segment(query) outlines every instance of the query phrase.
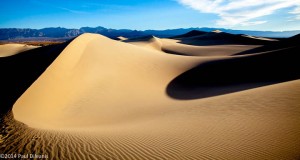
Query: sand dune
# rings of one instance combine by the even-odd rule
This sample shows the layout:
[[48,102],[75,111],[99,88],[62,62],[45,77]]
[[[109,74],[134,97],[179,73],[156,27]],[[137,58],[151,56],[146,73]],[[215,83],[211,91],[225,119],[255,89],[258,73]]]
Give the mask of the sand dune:
[[[210,61],[203,63],[184,73],[174,79],[169,85],[167,90],[169,94],[178,99],[189,99],[209,97],[218,95],[225,94],[256,87],[264,86],[270,84],[277,83],[299,79],[300,75],[299,69],[300,67],[299,60],[300,56],[298,53],[300,47],[291,47],[291,48],[243,56],[234,56],[229,59],[225,59]],[[282,63],[287,62],[289,63]]]
[[[227,45],[219,45],[199,46],[183,44],[182,45],[181,40],[168,39],[166,38],[161,39],[153,36],[149,36],[147,37],[143,37],[130,40],[123,41],[125,42],[150,49],[154,49],[160,51],[171,54],[190,56],[228,56],[249,51],[259,47],[261,47],[261,45],[241,45],[237,44]],[[190,32],[182,36],[185,37],[195,35],[195,33],[194,32]]]
[[193,30],[189,32],[184,34],[172,37],[170,38],[174,39],[178,39],[192,37],[203,35],[208,33],[204,31]]
[[241,45],[237,44],[227,45],[219,45],[199,46],[182,44],[179,40],[163,39],[162,40],[162,50],[167,53],[180,55],[193,56],[228,56],[233,55],[250,50],[260,47],[262,46],[260,45]]
[[279,40],[268,38],[263,37],[259,37],[248,35],[241,35],[244,37],[255,39],[265,41],[277,41]]
[[21,44],[3,44],[5,45],[0,45],[0,57],[5,57],[13,55],[29,50],[40,47],[38,46],[27,45]]
[[[161,102],[172,100],[165,93],[165,86],[176,76],[198,64],[202,59],[190,57],[183,57],[174,55],[164,54],[154,50],[135,46],[120,42],[114,41],[102,36],[89,34],[84,34],[72,42],[59,56],[43,74],[22,96],[15,104],[13,110],[16,119],[36,127],[46,127],[47,123],[51,127],[73,127],[101,125],[108,123],[114,123],[137,118],[140,114],[143,118],[161,111]],[[31,116],[30,113],[38,112],[37,116]],[[39,99],[35,98],[39,94]]]
[[163,45],[160,38],[158,38],[154,36],[148,36],[144,37],[141,37],[130,39],[123,41],[134,45],[141,46],[146,48],[153,49],[158,51],[162,51],[162,45]]
[[200,31],[190,31],[192,32],[179,36],[175,37],[175,38],[180,40],[180,43],[192,45],[208,46],[213,45],[230,45],[234,44],[245,45],[264,45],[273,43],[277,41],[276,39],[265,38],[261,37],[256,37],[247,35],[237,34],[232,34],[224,32],[208,32],[204,33]]
[[[185,56],[162,53],[164,47],[171,40],[152,37],[124,43],[93,34],[84,34],[74,40],[66,47],[46,70],[26,91],[16,102],[13,107],[14,120],[9,114],[3,121],[8,122],[3,127],[10,131],[3,134],[5,146],[0,145],[0,149],[7,153],[12,153],[16,152],[27,153],[31,152],[48,154],[51,159],[275,159],[298,159],[300,154],[300,125],[300,92],[298,47],[247,55],[227,56],[232,54],[227,53],[214,56]],[[235,90],[224,91],[224,85],[229,85]],[[213,89],[213,94],[206,94]],[[183,97],[193,95],[195,97]],[[237,68],[245,71],[240,72]],[[289,64],[285,65],[286,60]]]
[[168,53],[173,54],[191,56],[229,56],[234,55],[245,54],[250,52],[252,53],[256,51],[254,50],[268,44],[273,47],[278,40],[267,38],[250,36],[248,35],[236,35],[223,32],[220,31],[206,32],[194,30],[185,34],[173,37],[170,39],[164,38],[163,40],[153,36],[140,37],[123,41],[136,45],[141,46],[158,50]]
[[300,39],[300,35],[295,35],[295,36],[279,41],[264,45],[260,47],[255,48],[241,52],[235,55],[257,54],[256,53],[271,51],[280,50],[293,47],[298,46]]
[[6,113],[7,111],[11,110],[12,106],[15,102],[26,90],[44,71],[54,60],[61,52],[64,48],[70,42],[65,42],[67,43],[57,45],[53,45],[45,47],[41,47],[23,52],[12,56],[4,57],[0,58],[0,70],[1,74],[0,83],[1,88],[0,91],[0,105],[1,107],[0,114]]
[[122,41],[128,40],[128,38],[121,36],[120,36],[116,38],[119,40]]

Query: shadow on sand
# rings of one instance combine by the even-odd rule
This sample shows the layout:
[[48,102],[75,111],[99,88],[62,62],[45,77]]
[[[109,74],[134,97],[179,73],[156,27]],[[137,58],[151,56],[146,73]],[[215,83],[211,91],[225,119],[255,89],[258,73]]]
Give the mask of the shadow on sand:
[[186,99],[184,100],[203,98],[221,95],[240,91],[263,86],[298,79],[300,78],[300,47],[294,47],[290,48],[261,54],[256,54],[243,57],[233,57],[230,59],[213,61],[202,64],[184,73],[177,77],[168,84],[166,91],[169,96],[175,99]]
[[236,34],[222,33],[217,33],[209,32],[207,33],[195,36],[189,37],[185,37],[178,39],[181,41],[177,43],[190,45],[201,46],[221,45],[263,45],[272,44],[276,41],[269,41],[251,38],[247,37],[244,35],[239,34],[235,35]]
[[0,81],[0,115],[5,114],[11,110],[13,105],[17,100],[30,86],[46,69],[56,58],[71,41],[69,41],[62,44],[52,45],[48,46],[30,50],[12,56],[0,58],[0,72],[1,76]]

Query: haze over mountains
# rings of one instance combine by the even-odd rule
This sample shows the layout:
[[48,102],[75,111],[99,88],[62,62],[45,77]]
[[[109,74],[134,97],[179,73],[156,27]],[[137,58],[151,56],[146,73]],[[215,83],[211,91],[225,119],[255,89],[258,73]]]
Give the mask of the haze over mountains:
[[152,35],[160,37],[170,37],[186,33],[193,30],[197,30],[201,31],[210,32],[214,30],[221,30],[221,31],[233,34],[244,34],[256,36],[271,37],[275,37],[279,38],[286,37],[290,37],[300,33],[300,30],[277,32],[279,31],[261,31],[239,30],[235,30],[219,28],[185,28],[162,30],[147,30],[143,31],[126,29],[111,29],[102,27],[83,27],[79,29],[70,29],[58,27],[56,28],[30,29],[31,28],[0,28],[0,40],[8,40],[12,41],[17,40],[28,39],[28,38],[40,40],[48,39],[52,39],[63,40],[72,38],[84,33],[97,33],[114,39],[120,36],[130,38],[143,36]]

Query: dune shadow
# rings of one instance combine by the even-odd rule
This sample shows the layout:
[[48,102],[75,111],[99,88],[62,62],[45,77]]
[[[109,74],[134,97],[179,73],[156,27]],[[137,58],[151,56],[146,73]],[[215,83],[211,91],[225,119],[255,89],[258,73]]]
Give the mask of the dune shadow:
[[286,48],[290,48],[296,46],[298,46],[299,42],[299,35],[289,38],[282,39],[279,41],[273,42],[269,44],[264,45],[260,47],[254,48],[249,50],[243,51],[239,53],[235,54],[236,55],[244,55],[258,53],[270,51],[281,50]]
[[23,52],[13,56],[5,57],[0,58],[0,76],[1,74],[0,83],[0,115],[4,115],[11,110],[13,105],[17,100],[30,86],[47,68],[56,58],[71,41],[60,44],[52,45],[38,48]]
[[251,55],[244,57],[233,57],[230,59],[212,61],[201,64],[194,68],[178,76],[168,84],[166,91],[169,96],[176,99],[194,99],[203,98],[221,95],[240,91],[272,84],[298,79],[300,78],[300,53],[299,55],[300,46],[286,49],[259,54]]
[[277,41],[269,41],[251,38],[246,37],[242,35],[236,34],[238,35],[226,33],[207,33],[202,35],[193,37],[184,38],[178,39],[180,40],[178,43],[189,45],[200,46],[222,45],[262,45],[273,44]]
[[168,54],[176,55],[185,56],[192,56],[194,55],[190,55],[179,52],[164,48],[162,48],[162,51]]

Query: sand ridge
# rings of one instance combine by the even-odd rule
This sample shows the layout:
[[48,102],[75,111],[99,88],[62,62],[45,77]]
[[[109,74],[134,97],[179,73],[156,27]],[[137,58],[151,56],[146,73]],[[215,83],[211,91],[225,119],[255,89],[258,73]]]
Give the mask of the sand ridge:
[[162,44],[163,46],[161,39],[157,37],[153,36],[145,36],[147,37],[136,38],[124,40],[123,42],[127,42],[127,43],[135,45],[145,47],[143,48],[153,49],[158,51],[162,51]]
[[5,45],[0,45],[0,58],[3,57],[11,56],[28,50],[34,49],[39,47],[40,46],[36,46],[21,44],[3,44]]
[[[152,50],[148,50],[121,42],[114,41],[102,36],[97,35],[85,34],[76,39],[69,45],[43,74],[23,95],[15,104],[13,109],[16,120],[27,119],[32,121],[28,123],[37,122],[42,122],[43,126],[46,126],[42,121],[55,120],[53,126],[63,125],[62,121],[67,124],[70,123],[74,125],[81,123],[86,119],[88,123],[95,124],[102,123],[106,121],[117,121],[124,116],[129,119],[138,113],[150,113],[154,111],[160,111],[161,107],[152,100],[148,98],[149,96],[161,103],[160,98],[169,99],[164,90],[164,86],[176,76],[199,63],[202,59],[190,57],[180,57],[175,55],[161,54],[153,54]],[[33,101],[30,99],[38,95],[44,95],[37,100]],[[34,117],[29,114],[34,112],[41,113]],[[127,97],[137,97],[133,100]],[[81,111],[84,105],[85,111]],[[146,106],[147,102],[151,106]],[[122,104],[131,104],[125,106]],[[32,112],[29,108],[33,108]]]
[[[298,74],[287,79],[220,95],[212,95],[204,98],[196,97],[185,99],[176,98],[167,92],[167,86],[179,77],[186,75],[193,76],[202,83],[201,79],[197,79],[198,73],[192,70],[203,68],[214,69],[214,65],[221,67],[226,75],[226,63],[235,64],[257,60],[264,64],[265,60],[274,57],[278,60],[281,56],[288,55],[292,58],[285,58],[293,64],[280,68],[280,74],[294,66],[297,48],[282,50],[250,55],[234,56],[230,54],[224,54],[213,56],[185,56],[170,54],[165,54],[155,48],[158,41],[164,46],[164,40],[156,38],[141,42],[142,45],[131,44],[115,41],[100,35],[90,34],[83,34],[71,42],[45,71],[17,101],[13,107],[14,118],[26,125],[15,122],[19,133],[23,131],[22,138],[17,140],[19,144],[28,144],[23,148],[14,148],[12,143],[5,148],[5,152],[14,152],[18,150],[25,153],[31,151],[50,154],[51,159],[62,157],[66,159],[275,159],[299,159],[300,115],[299,99],[300,95],[300,82],[297,78]],[[252,72],[251,67],[247,63],[243,63],[245,68]],[[13,141],[14,136],[6,138],[6,142]],[[192,88],[187,88],[189,92],[199,92]],[[153,41],[155,47],[148,47]],[[181,88],[184,81],[178,81]],[[218,84],[212,87],[219,86],[218,81],[212,81]],[[216,77],[208,75],[207,79]],[[234,82],[234,78],[229,81]]]

